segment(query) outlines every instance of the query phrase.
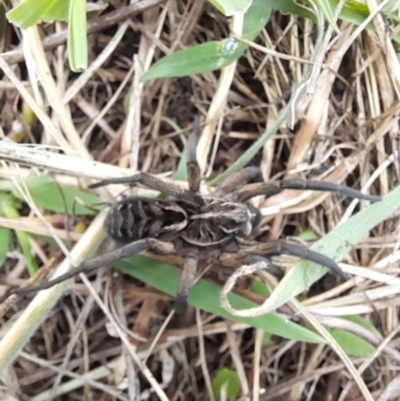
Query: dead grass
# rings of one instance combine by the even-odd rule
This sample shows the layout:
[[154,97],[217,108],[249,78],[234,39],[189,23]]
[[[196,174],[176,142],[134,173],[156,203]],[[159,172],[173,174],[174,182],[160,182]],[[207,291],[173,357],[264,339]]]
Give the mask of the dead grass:
[[[231,24],[203,0],[159,2],[128,20],[125,13],[114,13],[112,25],[89,23],[90,69],[79,75],[70,73],[60,24],[26,30],[26,47],[18,51],[20,41],[10,25],[3,34],[4,56],[0,60],[4,76],[0,93],[2,138],[18,138],[21,143],[61,148],[68,158],[61,158],[55,150],[14,146],[4,141],[0,144],[1,176],[7,180],[50,173],[62,184],[86,187],[91,180],[126,175],[137,169],[157,174],[171,174],[176,168],[183,148],[178,135],[162,118],[171,118],[186,134],[196,112],[206,123],[203,127],[197,152],[205,178],[213,178],[227,169],[276,119],[300,81],[315,45],[315,27],[310,21],[276,12],[254,46],[237,62],[219,72],[201,74],[188,78],[158,80],[142,84],[138,79],[156,59],[191,45],[230,36],[230,28],[240,35],[240,18],[234,18]],[[398,292],[369,299],[366,292],[379,287],[373,276],[358,283],[363,288],[343,290],[332,277],[322,280],[305,301],[280,311],[297,320],[297,312],[316,324],[333,325],[329,312],[341,308],[345,296],[354,297],[352,314],[361,314],[381,333],[381,341],[373,336],[366,339],[378,348],[369,358],[351,358],[363,380],[364,392],[329,344],[308,344],[271,337],[265,346],[262,332],[197,311],[194,326],[174,329],[172,298],[101,268],[90,283],[86,278],[66,289],[58,288],[37,295],[32,301],[11,296],[2,305],[0,352],[3,370],[1,390],[6,394],[29,400],[157,400],[213,400],[211,380],[222,367],[234,369],[240,381],[239,400],[390,400],[400,396],[398,381]],[[399,164],[397,59],[385,32],[355,31],[356,27],[340,21],[340,37],[327,28],[306,94],[301,98],[290,118],[250,162],[261,167],[265,179],[315,175],[384,196],[399,184]],[[268,200],[259,199],[257,204],[264,212],[270,228],[264,239],[296,235],[308,228],[321,237],[366,205],[362,202],[356,206],[333,196],[286,191]],[[54,227],[45,211],[37,209],[22,183],[28,213],[35,221],[0,219],[0,225],[42,235],[45,226],[67,257],[57,269],[60,274],[70,269],[70,258],[78,263],[102,240],[102,212],[84,234],[67,235],[68,227]],[[351,252],[345,262],[352,266],[378,267],[394,277],[398,274],[399,232],[396,216],[380,225]],[[14,284],[26,277],[23,259],[18,250],[11,252],[3,268],[3,281]],[[36,237],[30,237],[33,252],[42,265],[52,268],[58,255]],[[30,106],[38,122],[25,126],[23,138],[14,131],[14,121],[21,121],[21,102]],[[122,188],[105,188],[101,194],[105,201],[112,201]],[[60,239],[77,241],[71,252]],[[130,89],[135,93],[129,105],[123,103]]]

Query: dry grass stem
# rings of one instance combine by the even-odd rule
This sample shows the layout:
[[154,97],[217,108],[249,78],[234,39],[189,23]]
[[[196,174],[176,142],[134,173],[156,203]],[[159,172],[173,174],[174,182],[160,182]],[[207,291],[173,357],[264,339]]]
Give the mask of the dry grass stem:
[[[10,286],[25,286],[61,275],[97,251],[104,252],[119,246],[104,240],[104,222],[108,206],[121,196],[158,197],[160,193],[140,186],[114,185],[88,191],[88,185],[106,179],[125,177],[142,170],[188,189],[184,176],[184,138],[191,132],[195,115],[200,116],[200,133],[196,152],[202,174],[201,195],[208,195],[222,174],[244,164],[259,167],[265,180],[301,178],[343,184],[365,193],[393,199],[400,180],[399,144],[400,74],[397,20],[388,18],[389,0],[364,2],[370,14],[359,26],[341,18],[349,12],[348,2],[340,1],[332,12],[339,31],[325,22],[320,9],[300,7],[295,1],[284,3],[303,15],[275,10],[254,41],[245,40],[249,32],[244,13],[226,18],[206,0],[141,0],[130,3],[126,1],[87,5],[88,68],[79,75],[69,70],[66,23],[45,23],[23,30],[5,20],[2,38],[0,97],[0,258],[3,264],[0,279],[0,366],[2,389],[8,398],[35,400],[201,400],[234,399],[258,401],[285,398],[298,401],[315,400],[387,400],[399,398],[400,218],[399,210],[342,246],[348,254],[338,261],[341,269],[352,277],[344,283],[331,273],[306,287],[311,269],[298,279],[295,256],[278,255],[270,261],[285,272],[279,280],[264,271],[269,261],[247,259],[238,270],[217,265],[218,257],[200,261],[196,285],[188,301],[201,304],[204,310],[187,311],[184,325],[172,308],[183,256],[143,253],[131,266],[123,260],[124,273],[105,267],[31,296],[7,295]],[[346,226],[357,213],[374,221],[370,203],[324,192],[285,190],[271,197],[259,196],[250,201],[261,210],[262,220],[254,239],[264,242],[279,238],[309,247],[331,233],[342,245]],[[207,42],[222,43],[247,44],[242,57],[225,66],[226,56],[218,58],[222,68],[179,77],[160,78],[142,82],[141,78],[162,58]],[[30,276],[26,270],[36,264],[41,268]],[[93,208],[103,210],[94,218]],[[177,62],[172,72],[181,72]],[[161,267],[170,273],[158,274]]]

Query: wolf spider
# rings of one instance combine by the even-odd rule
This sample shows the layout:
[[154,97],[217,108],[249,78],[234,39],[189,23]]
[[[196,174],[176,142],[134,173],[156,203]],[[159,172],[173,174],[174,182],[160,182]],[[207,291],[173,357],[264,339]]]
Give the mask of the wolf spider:
[[184,264],[176,299],[176,312],[182,312],[194,282],[199,259],[208,258],[223,266],[238,266],[262,260],[267,262],[271,273],[278,275],[282,273],[279,268],[270,263],[267,258],[274,255],[286,254],[298,257],[323,265],[345,280],[350,278],[332,259],[300,245],[277,240],[266,243],[257,242],[251,239],[261,222],[261,212],[246,201],[258,195],[269,197],[286,189],[323,191],[342,194],[350,197],[373,202],[381,200],[378,196],[367,195],[348,187],[333,183],[293,179],[271,182],[264,182],[260,170],[255,167],[245,168],[226,179],[219,187],[215,188],[211,196],[203,196],[199,194],[201,176],[196,157],[198,122],[188,140],[187,168],[189,189],[184,189],[172,183],[163,181],[143,171],[128,177],[108,179],[91,185],[90,189],[112,184],[128,184],[132,186],[139,184],[170,196],[164,200],[141,197],[129,197],[113,203],[104,224],[107,235],[122,246],[113,251],[88,259],[70,272],[39,286],[22,288],[13,292],[24,293],[45,289],[79,274],[136,254],[145,251],[150,251],[157,254],[175,254],[184,257]]

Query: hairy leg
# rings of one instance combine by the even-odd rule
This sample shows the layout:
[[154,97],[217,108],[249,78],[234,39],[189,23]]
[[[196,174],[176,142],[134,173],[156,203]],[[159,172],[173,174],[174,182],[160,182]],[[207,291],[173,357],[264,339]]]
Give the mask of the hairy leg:
[[14,293],[23,294],[40,291],[51,287],[64,281],[74,277],[81,273],[86,273],[102,266],[110,264],[118,260],[129,257],[146,250],[153,250],[156,252],[166,254],[173,253],[174,249],[175,249],[173,244],[168,242],[164,242],[154,239],[148,238],[150,239],[144,239],[131,243],[99,256],[87,259],[74,269],[73,270],[58,277],[46,283],[36,286],[31,286],[23,288],[19,288],[10,290],[10,294]]
[[141,184],[149,188],[159,191],[163,193],[196,205],[203,205],[203,200],[200,196],[170,182],[166,182],[150,174],[143,172],[139,172],[136,174],[131,176],[108,179],[96,183],[89,186],[92,189],[111,184],[128,184],[132,186],[136,184]]
[[236,188],[240,188],[246,184],[263,182],[262,174],[260,169],[256,167],[247,167],[233,174],[224,180],[216,189],[224,195],[233,192]]
[[338,275],[345,280],[349,280],[350,276],[342,270],[334,260],[322,254],[312,250],[302,245],[284,242],[285,241],[273,241],[266,243],[261,243],[243,247],[239,250],[238,255],[244,255],[253,254],[266,257],[285,254],[297,257],[317,263],[329,269],[334,273]]
[[236,190],[235,193],[239,201],[244,201],[258,195],[264,195],[268,197],[272,196],[286,189],[303,190],[309,190],[335,193],[354,198],[364,200],[368,200],[372,202],[376,202],[382,199],[378,196],[364,194],[347,186],[323,181],[311,181],[300,179],[289,179],[289,180],[261,183],[248,184],[243,187]]

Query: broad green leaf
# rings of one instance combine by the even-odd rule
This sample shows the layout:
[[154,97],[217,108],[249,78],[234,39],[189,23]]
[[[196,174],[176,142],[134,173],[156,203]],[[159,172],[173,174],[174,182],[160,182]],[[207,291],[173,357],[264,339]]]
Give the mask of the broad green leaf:
[[241,56],[246,46],[234,39],[226,39],[222,41],[213,41],[192,47],[172,54],[161,59],[157,62],[142,76],[141,81],[144,82],[153,79],[171,77],[179,77],[212,71],[228,65]]
[[373,346],[365,340],[354,334],[343,330],[336,329],[332,329],[328,327],[325,329],[327,329],[346,353],[347,354],[354,357],[366,357],[371,355],[375,350]]
[[[247,46],[233,38],[228,38],[221,41],[212,41],[183,50],[162,58],[157,62],[142,76],[141,81],[147,81],[153,79],[169,77],[179,77],[212,71],[228,65],[238,59],[243,53]],[[265,26],[270,16],[271,10],[271,5],[263,0],[255,0],[245,15],[244,21],[243,36],[247,39],[252,40],[257,37],[260,32]]]
[[42,21],[49,22],[53,22],[56,20],[67,20],[68,12],[68,7],[69,1],[65,0],[26,0],[7,13],[7,17],[9,21],[23,29],[26,29]]
[[272,8],[275,10],[285,14],[293,14],[303,18],[307,18],[315,21],[315,14],[311,12],[309,8],[303,6],[295,0],[281,0],[272,2]]
[[[348,221],[338,226],[331,232],[312,246],[311,249],[321,253],[337,261],[339,261],[350,251],[357,242],[374,227],[387,218],[393,213],[400,208],[400,187],[386,196],[382,201],[374,204],[350,218]],[[286,303],[291,299],[304,291],[321,277],[326,274],[327,270],[319,265],[301,259],[284,277],[269,298],[269,302],[266,306],[266,311],[272,311]]]
[[[75,198],[78,198],[87,205],[91,207],[100,204],[101,200],[96,196],[75,188],[69,187],[58,187],[51,176],[42,176],[40,177],[36,177],[26,180],[26,184],[35,203],[39,207],[55,213],[63,213],[81,215],[94,215],[96,212],[77,203]],[[13,193],[17,198],[22,199],[20,193],[14,188]]]
[[[317,343],[324,342],[323,338],[317,334],[297,324],[279,317],[273,314],[267,314],[254,318],[240,318],[232,316],[220,306],[220,289],[219,287],[204,280],[200,280],[194,285],[188,303],[210,313],[238,322],[246,323],[251,326],[281,337],[298,341]],[[137,255],[112,264],[125,273],[163,292],[175,297],[177,292],[181,270],[147,257]],[[230,294],[229,299],[233,307],[241,309],[255,307],[253,303],[235,294]]]
[[246,13],[244,17],[243,28],[243,35],[247,40],[253,41],[260,33],[265,27],[270,18],[271,12],[273,7],[271,3],[263,0],[254,0],[249,9]]
[[86,0],[70,0],[68,24],[68,49],[69,61],[71,69],[76,72],[81,72],[87,68],[88,58],[87,38],[86,27]]
[[250,6],[252,2],[252,0],[209,0],[210,3],[222,13],[226,16],[231,16],[238,13],[245,13],[248,9]]
[[365,328],[373,333],[377,338],[382,340],[383,338],[382,334],[377,330],[375,326],[374,326],[368,321],[360,316],[343,316],[342,318],[355,323]]
[[219,399],[221,396],[221,392],[222,388],[226,386],[226,399],[230,400],[234,399],[238,396],[240,389],[240,381],[237,374],[234,370],[226,368],[221,368],[223,369],[218,370],[215,376],[212,380],[212,388],[214,396]]

